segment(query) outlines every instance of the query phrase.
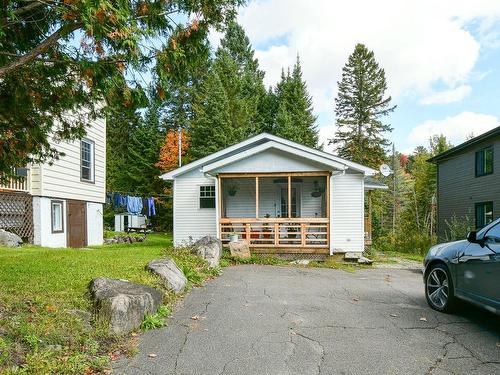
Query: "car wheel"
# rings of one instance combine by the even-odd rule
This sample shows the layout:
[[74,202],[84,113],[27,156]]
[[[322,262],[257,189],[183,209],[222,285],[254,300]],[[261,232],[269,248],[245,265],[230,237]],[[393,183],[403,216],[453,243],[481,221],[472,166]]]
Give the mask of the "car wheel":
[[447,268],[442,264],[436,264],[431,267],[427,274],[425,282],[425,293],[428,304],[435,310],[442,312],[451,312],[454,306],[454,293],[453,282]]

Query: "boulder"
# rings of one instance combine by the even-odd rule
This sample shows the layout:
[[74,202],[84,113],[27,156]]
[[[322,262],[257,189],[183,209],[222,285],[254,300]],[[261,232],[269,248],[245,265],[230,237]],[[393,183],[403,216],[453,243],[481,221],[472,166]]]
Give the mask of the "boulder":
[[175,293],[180,293],[185,287],[187,283],[187,279],[184,274],[179,268],[173,260],[169,258],[165,258],[152,261],[146,265],[146,269],[158,275],[164,284],[166,288],[170,289]]
[[0,246],[11,247],[19,247],[23,242],[21,238],[17,235],[13,233],[3,230],[5,229],[0,229]]
[[222,242],[218,239],[214,237],[210,236],[205,236],[200,239],[194,243],[193,248],[197,255],[201,257],[207,261],[210,267],[215,267],[219,266],[219,261],[222,254]]
[[358,264],[360,264],[370,265],[374,262],[368,258],[364,257],[365,256],[360,256],[357,261]]
[[162,293],[151,287],[126,281],[106,278],[96,278],[91,281],[89,285],[89,289],[94,305],[97,321],[106,324],[110,333],[117,334],[125,334],[140,326],[145,316],[156,312],[162,301]]
[[311,260],[305,259],[297,259],[299,260],[292,261],[291,264],[298,265],[309,265],[310,261]]
[[232,257],[234,257],[244,259],[249,259],[251,256],[249,245],[246,241],[237,241],[235,242],[230,242],[229,245],[230,252]]

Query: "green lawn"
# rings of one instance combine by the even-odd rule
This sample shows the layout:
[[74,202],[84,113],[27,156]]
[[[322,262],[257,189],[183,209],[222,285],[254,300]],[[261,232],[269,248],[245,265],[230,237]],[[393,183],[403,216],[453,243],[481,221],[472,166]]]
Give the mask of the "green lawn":
[[[167,255],[171,256],[184,271],[191,275],[190,280],[194,283],[200,282],[213,274],[200,259],[192,255],[186,250],[174,250],[171,246],[171,237],[167,235],[149,235],[144,243],[122,244],[93,247],[88,250],[66,249],[51,249],[32,246],[27,246],[17,249],[0,248],[0,371],[31,373],[90,373],[94,370],[103,370],[109,363],[107,353],[119,347],[127,347],[127,339],[110,337],[101,330],[89,327],[82,320],[67,312],[71,309],[91,310],[91,306],[86,294],[88,282],[94,277],[106,277],[126,279],[160,288],[157,278],[144,270],[147,261]],[[164,304],[172,304],[176,298],[167,292]]]

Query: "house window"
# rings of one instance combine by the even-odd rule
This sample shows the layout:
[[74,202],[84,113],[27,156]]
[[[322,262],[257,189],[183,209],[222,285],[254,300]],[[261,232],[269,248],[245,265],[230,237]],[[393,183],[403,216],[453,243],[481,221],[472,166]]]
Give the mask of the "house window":
[[475,208],[476,228],[478,229],[482,228],[487,225],[493,221],[493,202],[483,202],[479,203],[475,203]]
[[215,196],[216,198],[215,190],[215,186],[213,185],[206,185],[204,186],[200,186],[199,197],[200,204],[200,208],[215,208]]
[[81,180],[88,182],[94,182],[94,142],[87,140],[81,140]]
[[493,173],[493,147],[489,146],[480,150],[476,152],[475,156],[475,160],[476,164],[475,171],[476,177],[487,175]]
[[61,233],[64,231],[63,222],[63,203],[62,201],[58,201],[52,200],[51,203],[51,225],[52,233]]

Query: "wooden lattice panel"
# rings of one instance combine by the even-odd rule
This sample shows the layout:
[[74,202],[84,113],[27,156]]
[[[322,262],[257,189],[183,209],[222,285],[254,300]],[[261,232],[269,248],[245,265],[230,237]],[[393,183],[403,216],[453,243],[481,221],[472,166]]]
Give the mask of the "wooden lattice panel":
[[0,228],[15,233],[28,242],[33,242],[33,205],[32,196],[26,193],[20,192],[0,192]]

